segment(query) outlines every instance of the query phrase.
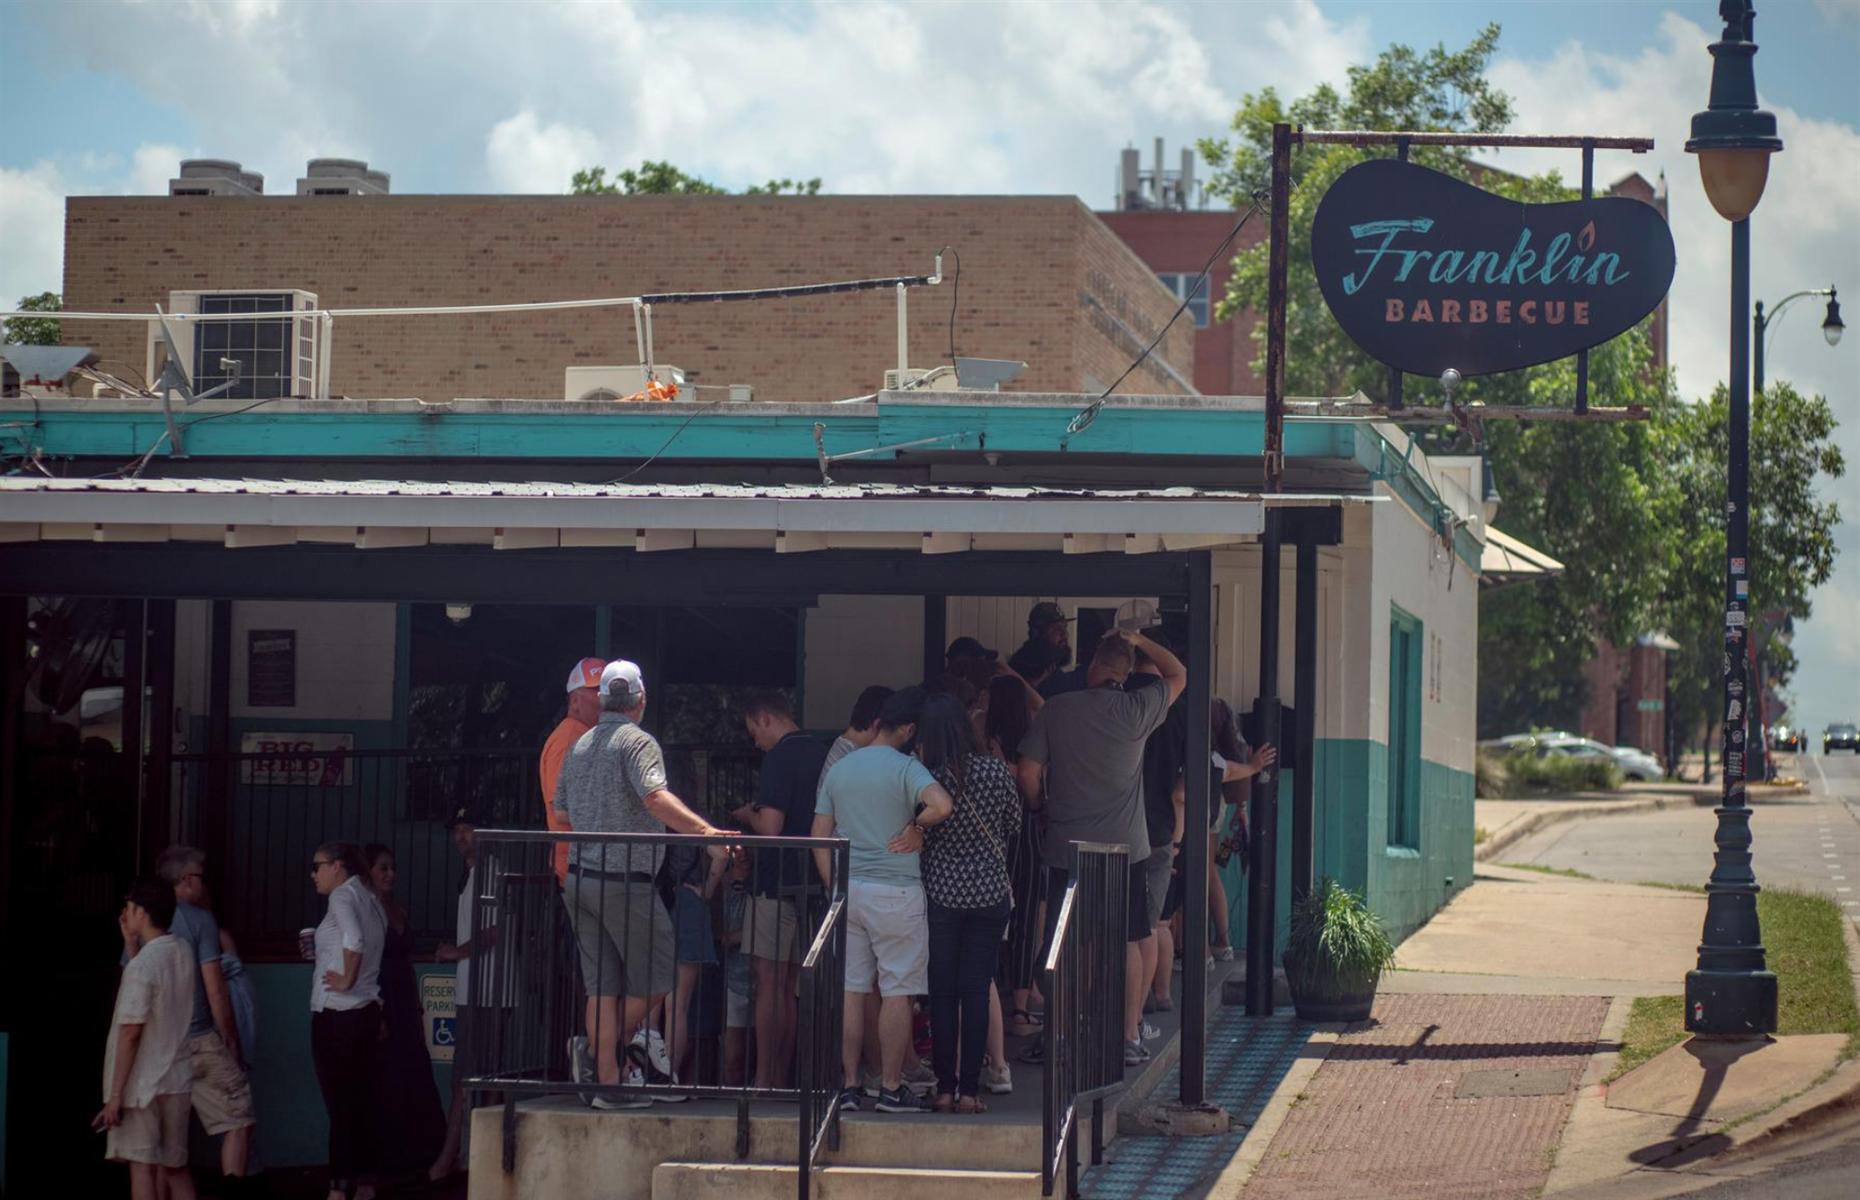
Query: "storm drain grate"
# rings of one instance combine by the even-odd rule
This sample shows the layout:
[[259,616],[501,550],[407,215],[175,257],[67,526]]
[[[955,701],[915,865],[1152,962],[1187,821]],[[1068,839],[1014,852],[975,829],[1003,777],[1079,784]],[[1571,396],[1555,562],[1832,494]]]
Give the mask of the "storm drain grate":
[[1455,1099],[1469,1099],[1499,1097],[1532,1097],[1561,1095],[1568,1090],[1572,1072],[1564,1069],[1540,1069],[1506,1070],[1470,1071],[1462,1076],[1455,1094]]

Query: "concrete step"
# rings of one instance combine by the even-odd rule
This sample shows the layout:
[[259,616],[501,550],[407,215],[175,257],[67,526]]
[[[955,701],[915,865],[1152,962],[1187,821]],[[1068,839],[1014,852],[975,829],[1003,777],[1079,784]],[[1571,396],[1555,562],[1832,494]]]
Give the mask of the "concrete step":
[[[1042,1194],[1039,1171],[929,1169],[838,1165],[817,1168],[812,1176],[812,1194],[820,1200],[867,1200],[881,1196],[888,1200],[945,1200],[958,1196],[965,1200],[1036,1200]],[[653,1168],[651,1200],[791,1200],[798,1188],[798,1171],[795,1165],[667,1162]]]

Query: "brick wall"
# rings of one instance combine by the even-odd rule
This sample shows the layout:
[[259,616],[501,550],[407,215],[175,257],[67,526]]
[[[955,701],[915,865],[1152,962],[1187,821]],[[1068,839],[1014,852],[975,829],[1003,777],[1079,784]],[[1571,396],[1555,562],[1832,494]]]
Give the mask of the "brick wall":
[[[1130,335],[1149,339],[1173,310],[1172,300],[1132,253],[1073,197],[504,197],[403,195],[383,197],[136,198],[80,197],[67,201],[65,302],[68,309],[147,311],[177,290],[300,288],[330,308],[513,302],[784,285],[929,272],[937,248],[952,243],[964,263],[954,337],[958,354],[1027,360],[1015,391],[1080,391],[1088,374],[1109,380],[1134,356]],[[331,362],[331,393],[361,397],[561,397],[565,366],[637,363],[632,316],[626,308],[458,317],[356,318],[338,321]],[[896,361],[895,295],[887,290],[752,304],[662,305],[654,309],[654,361],[679,365],[704,384],[751,383],[759,400],[819,401],[872,392]],[[921,367],[948,359],[954,259],[945,259],[945,286],[910,292],[910,362]],[[67,323],[67,335],[141,371],[146,338],[140,326]],[[1193,337],[1173,333],[1157,352],[1186,377],[1193,377]],[[1164,372],[1139,369],[1124,391],[1183,392]],[[1106,325],[1103,308],[1118,312],[1131,335]]]
[[[1153,272],[1197,273],[1238,219],[1238,214],[1224,211],[1190,212],[1133,210],[1098,213],[1106,227],[1124,241]],[[1193,334],[1196,389],[1208,395],[1263,395],[1263,381],[1252,368],[1257,349],[1253,338],[1258,315],[1247,309],[1228,321],[1217,321]],[[1235,254],[1260,243],[1266,237],[1266,223],[1255,218],[1211,268],[1208,292],[1213,304],[1225,296]],[[1189,321],[1186,313],[1178,326]]]

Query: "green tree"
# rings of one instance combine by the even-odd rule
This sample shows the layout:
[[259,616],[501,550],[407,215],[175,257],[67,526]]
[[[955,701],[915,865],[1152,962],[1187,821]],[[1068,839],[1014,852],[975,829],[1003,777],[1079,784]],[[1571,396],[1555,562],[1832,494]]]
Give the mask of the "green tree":
[[[702,195],[727,194],[729,190],[685,172],[669,162],[646,160],[638,170],[622,169],[609,180],[606,167],[597,166],[575,172],[571,182],[571,195]],[[818,194],[822,181],[817,177],[803,182],[785,178],[749,187],[745,194],[759,195],[788,193],[811,196]]]
[[[1656,610],[1673,553],[1664,524],[1675,500],[1661,466],[1659,434],[1646,423],[1491,423],[1484,430],[1502,502],[1500,526],[1566,563],[1566,574],[1544,583],[1495,591],[1480,602],[1480,730],[1485,734],[1573,721],[1584,700],[1582,669],[1600,637],[1622,642],[1643,631]],[[1499,27],[1492,24],[1461,50],[1390,47],[1372,65],[1349,68],[1345,91],[1325,85],[1289,103],[1270,90],[1244,97],[1228,138],[1203,140],[1200,152],[1216,169],[1210,185],[1242,209],[1266,193],[1273,123],[1283,121],[1315,128],[1498,133],[1512,120],[1511,100],[1484,76],[1498,45]],[[1294,152],[1287,316],[1286,390],[1292,395],[1387,395],[1388,369],[1357,347],[1331,316],[1310,267],[1310,232],[1317,205],[1332,181],[1371,152],[1347,146],[1305,146]],[[1591,351],[1590,395],[1596,405],[1648,407],[1658,417],[1677,405],[1669,376],[1648,370],[1649,344],[1642,328]],[[1461,402],[1568,407],[1574,400],[1574,362],[1569,360],[1467,381],[1456,396]],[[1539,203],[1575,197],[1555,174],[1529,179],[1481,167],[1465,148],[1416,146],[1412,161],[1516,199]],[[1238,255],[1218,317],[1266,309],[1268,247],[1263,240]],[[1407,394],[1413,402],[1438,402],[1434,380],[1410,379]],[[1264,322],[1257,328],[1257,369],[1263,369]]]
[[[61,322],[55,319],[45,318],[17,317],[4,322],[4,342],[12,344],[41,345],[58,345],[62,343]],[[62,300],[58,293],[47,291],[35,296],[22,297],[16,308],[26,311],[55,312],[62,311]]]
[[[1834,531],[1841,517],[1836,503],[1817,498],[1817,483],[1844,475],[1844,456],[1832,440],[1837,423],[1825,397],[1800,395],[1788,382],[1771,382],[1754,401],[1751,420],[1749,546],[1749,610],[1753,624],[1761,613],[1779,610],[1800,621],[1811,614],[1810,592],[1830,578],[1836,553]],[[1719,723],[1724,642],[1726,514],[1729,409],[1726,389],[1720,385],[1708,401],[1681,407],[1663,427],[1663,454],[1680,497],[1671,519],[1676,558],[1663,608],[1665,629],[1681,645],[1668,670],[1674,708],[1670,718],[1685,735],[1708,729]],[[1769,675],[1786,684],[1796,665],[1793,654],[1781,643],[1771,642],[1768,655]]]

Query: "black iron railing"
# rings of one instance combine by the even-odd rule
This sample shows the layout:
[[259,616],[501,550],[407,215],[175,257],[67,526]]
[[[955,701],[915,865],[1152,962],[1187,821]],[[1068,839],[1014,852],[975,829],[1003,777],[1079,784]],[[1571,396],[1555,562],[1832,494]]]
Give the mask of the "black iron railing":
[[[356,749],[314,733],[258,752],[173,754],[171,782],[180,839],[207,849],[217,909],[249,955],[295,957],[297,929],[316,924],[324,910],[306,871],[315,847],[329,841],[387,844],[398,865],[395,899],[407,909],[413,938],[428,944],[455,939],[456,900],[464,871],[446,823],[460,808],[470,811],[479,825],[535,829],[545,824],[538,749]],[[754,798],[760,754],[748,746],[674,745],[663,748],[670,787],[693,807],[722,821],[724,813]]]
[[[837,1147],[845,967],[845,892],[850,844],[842,839],[480,829],[477,833],[470,944],[475,948],[467,992],[458,999],[473,1014],[463,1070],[474,1095],[501,1094],[504,1111],[504,1169],[514,1171],[517,1103],[524,1096],[575,1094],[594,1107],[635,1107],[684,1099],[726,1100],[737,1105],[739,1158],[749,1157],[752,1101],[796,1102],[800,1116],[796,1159],[801,1197],[806,1198],[821,1150]],[[724,996],[678,978],[683,959],[706,947],[715,953],[727,989],[730,952],[774,946],[778,929],[755,926],[777,904],[793,905],[800,962],[795,1052],[792,1062],[773,1062],[773,1078],[729,1077],[726,1063],[697,1053],[698,1036],[723,1027]],[[555,847],[563,842],[572,847],[566,886],[559,884],[553,868]],[[666,996],[662,1028],[643,1026],[649,997]],[[583,994],[616,998],[585,1011]],[[680,934],[680,904],[690,924]]]
[[1063,1179],[1064,1197],[1078,1196],[1078,1138],[1083,1106],[1090,1104],[1091,1163],[1103,1161],[1104,1103],[1124,1086],[1123,1046],[1128,872],[1126,845],[1071,843],[1071,874],[1058,905],[1057,925],[1043,965],[1042,983],[1047,1015],[1041,1163],[1043,1195],[1052,1196]]

